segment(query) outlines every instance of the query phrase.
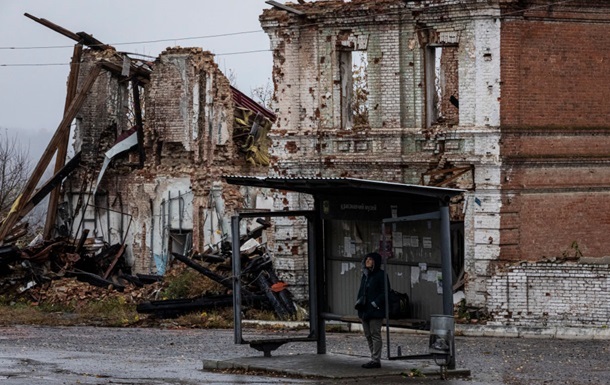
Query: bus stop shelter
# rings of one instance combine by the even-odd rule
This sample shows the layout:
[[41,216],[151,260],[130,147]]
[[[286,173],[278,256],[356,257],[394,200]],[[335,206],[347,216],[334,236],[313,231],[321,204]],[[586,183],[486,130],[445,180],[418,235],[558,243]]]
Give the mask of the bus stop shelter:
[[[342,315],[329,311],[329,298],[332,293],[345,290],[339,287],[330,288],[329,269],[333,251],[333,224],[340,220],[371,219],[382,227],[369,243],[369,251],[378,251],[385,259],[392,258],[392,251],[398,242],[409,238],[403,235],[392,244],[386,237],[397,224],[404,223],[427,221],[428,225],[424,227],[429,236],[423,238],[423,251],[427,247],[437,253],[440,262],[438,266],[443,278],[439,280],[439,295],[442,299],[438,313],[447,316],[453,316],[453,299],[450,223],[450,202],[453,197],[463,194],[463,190],[348,178],[295,178],[232,176],[224,176],[228,184],[272,189],[309,194],[313,199],[312,210],[290,211],[242,212],[232,216],[232,239],[233,255],[240,255],[240,221],[247,218],[266,217],[304,217],[307,222],[307,249],[309,304],[309,335],[301,338],[273,338],[258,340],[245,340],[242,332],[241,265],[240,258],[233,258],[234,335],[236,344],[247,344],[269,356],[271,352],[283,344],[291,342],[316,342],[318,354],[326,354],[325,323],[329,320],[342,319]],[[388,340],[388,357],[390,360],[390,345]],[[431,220],[439,226],[430,226]],[[338,298],[335,303],[345,302]],[[353,302],[346,305],[353,308]],[[347,243],[342,252],[349,247]],[[433,250],[432,243],[436,245]]]

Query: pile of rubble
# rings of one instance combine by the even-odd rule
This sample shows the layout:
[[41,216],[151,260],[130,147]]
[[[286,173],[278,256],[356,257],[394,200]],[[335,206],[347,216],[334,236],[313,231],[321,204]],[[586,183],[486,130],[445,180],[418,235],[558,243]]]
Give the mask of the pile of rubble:
[[[285,283],[279,279],[273,268],[271,257],[264,243],[259,242],[262,231],[269,227],[269,223],[259,219],[259,226],[243,238],[240,247],[241,281],[242,304],[244,308],[252,308],[274,311],[279,319],[288,320],[297,318],[297,307]],[[233,306],[232,247],[229,242],[224,242],[217,254],[197,254],[189,257],[176,253],[172,254],[173,258],[199,273],[215,282],[224,289],[224,293],[209,295],[186,299],[155,301],[150,301],[139,304],[137,310],[142,313],[151,313],[163,316],[174,316],[193,311],[219,307],[226,307]]]
[[[76,304],[94,299],[102,300],[108,297],[122,296],[129,303],[137,304],[137,311],[161,317],[173,317],[191,312],[233,306],[232,248],[230,242],[224,242],[217,252],[189,256],[173,253],[172,264],[184,264],[183,268],[192,269],[217,284],[220,289],[212,293],[207,292],[193,298],[156,300],[163,288],[163,277],[155,275],[131,274],[131,270],[124,258],[125,244],[108,245],[93,238],[86,238],[86,231],[80,240],[58,238],[51,241],[44,241],[40,236],[23,249],[14,245],[0,246],[0,296],[23,297],[34,304]],[[240,248],[242,297],[243,307],[274,311],[279,319],[294,319],[297,315],[297,307],[285,283],[279,280],[273,269],[271,258],[264,243],[260,242],[261,232],[270,225],[260,219],[261,225],[245,237]]]
[[103,299],[110,293],[120,293],[124,296],[130,296],[135,300],[148,298],[146,291],[137,291],[145,286],[162,281],[162,277],[151,275],[133,275],[123,256],[125,246],[120,244],[108,245],[94,238],[86,238],[87,232],[84,232],[84,236],[79,240],[60,238],[45,241],[39,236],[26,247],[20,248],[14,244],[0,247],[0,295],[12,298],[23,297],[34,303],[60,304],[88,300],[92,298]]

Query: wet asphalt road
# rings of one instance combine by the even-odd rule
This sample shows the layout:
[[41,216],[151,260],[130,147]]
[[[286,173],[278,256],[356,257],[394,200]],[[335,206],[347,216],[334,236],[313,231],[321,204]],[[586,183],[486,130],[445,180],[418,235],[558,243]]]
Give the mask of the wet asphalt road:
[[[537,384],[610,385],[610,340],[572,340],[474,337],[460,337],[456,339],[457,367],[471,369],[472,376],[466,379],[412,378],[401,377],[347,380],[328,380],[276,377],[261,375],[205,372],[201,370],[203,359],[222,360],[263,354],[245,345],[234,345],[232,330],[125,328],[67,327],[63,328],[22,326],[0,328],[0,385],[117,384],[368,384],[443,384],[452,385]],[[362,335],[356,333],[327,333],[328,353],[346,354],[363,357],[363,363],[367,352]],[[393,333],[391,343],[393,351],[399,344],[404,355],[427,353],[428,335]],[[272,355],[315,353],[315,344],[294,343],[283,346]],[[272,332],[276,336],[293,332]]]

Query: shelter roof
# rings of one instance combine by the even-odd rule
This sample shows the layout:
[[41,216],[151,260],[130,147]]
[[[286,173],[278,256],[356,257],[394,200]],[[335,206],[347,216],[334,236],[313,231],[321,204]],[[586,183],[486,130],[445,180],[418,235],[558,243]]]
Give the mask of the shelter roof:
[[243,176],[231,175],[223,177],[229,184],[279,189],[309,194],[316,196],[377,196],[384,195],[403,196],[436,198],[445,201],[456,195],[462,194],[466,190],[417,185],[352,178],[323,178],[319,177],[307,178],[289,178],[258,176]]

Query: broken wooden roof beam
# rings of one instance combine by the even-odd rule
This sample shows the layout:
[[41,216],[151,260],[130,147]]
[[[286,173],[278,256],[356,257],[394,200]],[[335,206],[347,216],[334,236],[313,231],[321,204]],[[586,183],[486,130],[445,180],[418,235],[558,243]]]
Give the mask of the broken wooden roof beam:
[[[94,50],[104,50],[109,49],[116,50],[113,46],[104,43],[93,37],[92,35],[85,32],[79,32],[75,33],[45,19],[39,18],[27,13],[23,14],[29,18],[75,41],[80,44],[83,44]],[[143,83],[147,83],[150,76],[150,70],[142,66],[135,65],[134,63],[130,63],[130,72],[129,76],[137,75]],[[106,60],[103,64],[105,69],[115,74],[122,75],[122,67]]]
[[[72,101],[77,93],[78,83],[78,74],[80,70],[80,64],[82,57],[82,50],[83,44],[77,43],[74,47],[67,87],[67,92],[64,107],[64,115],[67,111]],[[55,223],[59,197],[59,188],[54,188],[51,192],[47,207],[47,212],[43,236],[47,239],[52,237]],[[68,149],[69,136],[70,130],[65,130],[62,135],[57,146],[57,154],[55,158],[55,164],[54,171],[56,175],[65,165]]]
[[[151,71],[141,66],[137,66],[132,63],[130,67],[130,72],[129,76],[132,77],[135,75],[141,83],[146,84],[149,82],[150,76]],[[108,71],[118,76],[123,76],[123,71],[122,66],[107,60],[104,60],[100,62],[103,68]]]
[[305,13],[293,7],[288,6],[273,0],[269,0],[264,2],[275,7],[279,9],[281,9],[299,16],[301,16],[305,15]]
[[18,199],[9,213],[0,226],[0,242],[6,237],[12,227],[29,212],[25,210],[26,204],[29,201],[36,186],[56,151],[58,145],[66,130],[70,130],[70,125],[83,104],[89,91],[90,91],[101,70],[100,65],[95,65],[91,70],[84,82],[82,88],[72,101],[55,133],[32,173],[28,181],[22,190]]
[[91,35],[84,32],[75,33],[45,19],[36,17],[28,13],[24,13],[25,16],[71,39],[79,43],[84,44],[93,49],[100,50],[104,50],[111,47],[107,45],[96,39]]

